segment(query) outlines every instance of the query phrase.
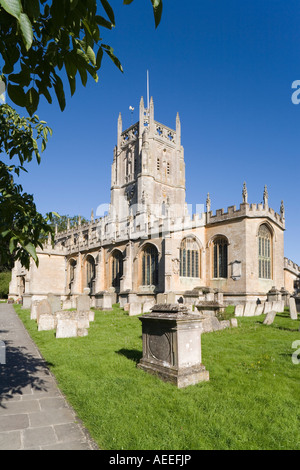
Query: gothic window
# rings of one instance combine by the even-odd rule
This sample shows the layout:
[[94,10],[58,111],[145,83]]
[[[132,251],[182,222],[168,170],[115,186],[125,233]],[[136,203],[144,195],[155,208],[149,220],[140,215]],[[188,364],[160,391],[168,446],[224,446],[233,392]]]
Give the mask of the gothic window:
[[112,275],[111,277],[112,281],[111,285],[116,289],[120,289],[120,282],[121,278],[123,275],[123,257],[121,252],[117,250],[113,252],[112,259]]
[[228,278],[228,240],[224,237],[218,237],[214,240],[213,249],[213,278]]
[[146,286],[157,285],[158,283],[158,252],[155,246],[151,245],[147,245],[144,249],[142,253],[142,285]]
[[200,277],[200,252],[199,247],[195,239],[191,238],[186,238],[181,242],[180,251],[180,276],[185,277]]
[[93,282],[95,278],[96,274],[95,260],[94,259],[91,255],[88,255],[86,259],[86,287],[89,287],[90,289],[90,293],[93,293]]
[[260,226],[258,234],[258,254],[259,274],[259,278],[264,279],[272,279],[272,268],[271,243],[272,239],[270,231],[267,226],[264,224]]

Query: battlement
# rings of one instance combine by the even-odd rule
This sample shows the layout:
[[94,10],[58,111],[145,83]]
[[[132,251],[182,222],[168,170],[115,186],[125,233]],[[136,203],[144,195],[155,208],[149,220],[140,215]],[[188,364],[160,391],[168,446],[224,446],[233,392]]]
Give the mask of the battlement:
[[285,269],[298,276],[300,276],[300,266],[295,263],[291,260],[285,257],[284,260],[284,269]]
[[285,219],[281,215],[277,213],[271,208],[266,205],[262,204],[249,204],[245,202],[241,203],[239,209],[236,209],[236,205],[227,207],[227,212],[225,212],[223,208],[221,209],[217,209],[215,215],[213,215],[212,211],[207,212],[207,223],[208,225],[217,223],[221,223],[232,219],[245,218],[268,218],[270,219],[283,229],[285,228]]

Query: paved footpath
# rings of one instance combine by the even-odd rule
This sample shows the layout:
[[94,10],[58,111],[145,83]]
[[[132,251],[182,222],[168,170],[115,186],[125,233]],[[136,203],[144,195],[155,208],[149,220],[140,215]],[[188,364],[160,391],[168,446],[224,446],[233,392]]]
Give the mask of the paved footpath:
[[12,305],[8,304],[0,304],[0,450],[99,450],[87,432],[76,417],[74,410],[69,406],[59,389],[53,376],[47,367],[38,349],[30,337],[22,322],[17,315]]

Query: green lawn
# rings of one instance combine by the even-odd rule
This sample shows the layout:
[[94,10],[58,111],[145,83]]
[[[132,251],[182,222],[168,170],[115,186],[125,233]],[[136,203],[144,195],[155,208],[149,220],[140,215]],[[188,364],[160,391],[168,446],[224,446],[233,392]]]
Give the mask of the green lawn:
[[136,317],[130,317],[117,307],[111,312],[96,312],[87,337],[56,340],[54,332],[38,332],[36,322],[30,319],[30,312],[15,306],[17,311],[56,377],[61,389],[101,449],[178,450],[211,449],[300,449],[300,365],[292,364],[293,342],[300,339],[299,321],[292,321],[287,313],[278,314],[272,326],[262,325],[264,317],[238,318],[239,327],[202,335],[202,350],[203,362],[210,375],[210,381],[179,390],[175,387],[137,368],[136,364],[142,356],[141,321]]

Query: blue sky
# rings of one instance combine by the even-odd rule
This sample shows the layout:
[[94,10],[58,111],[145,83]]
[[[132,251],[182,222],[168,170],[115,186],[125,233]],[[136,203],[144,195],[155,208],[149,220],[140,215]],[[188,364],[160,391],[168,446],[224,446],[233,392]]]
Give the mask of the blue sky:
[[[104,42],[110,44],[123,65],[124,73],[119,72],[110,59],[104,58],[97,85],[90,78],[85,89],[78,80],[76,94],[71,98],[67,91],[67,109],[62,113],[56,103],[51,106],[42,100],[37,114],[53,128],[53,134],[39,166],[33,162],[28,165],[28,173],[21,176],[20,181],[26,191],[34,195],[39,212],[56,211],[61,214],[79,215],[90,218],[91,210],[110,201],[110,171],[117,134],[117,117],[122,112],[124,129],[138,120],[138,109],[141,95],[146,99],[146,71],[150,73],[150,94],[154,98],[155,120],[174,128],[177,110],[180,115],[186,166],[186,199],[189,204],[204,204],[208,191],[211,196],[213,210],[241,204],[243,181],[247,183],[249,203],[262,203],[264,184],[268,187],[270,206],[278,212],[283,199],[286,211],[285,256],[300,264],[299,240],[300,226],[299,208],[300,146],[300,106],[291,102],[293,80],[300,80],[300,0],[165,0],[161,25],[155,30],[150,0],[135,0],[130,6],[123,6],[121,0],[111,0],[116,18],[116,27],[113,31],[103,30]],[[135,107],[132,117],[128,106]]]

